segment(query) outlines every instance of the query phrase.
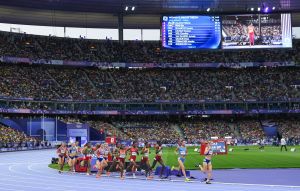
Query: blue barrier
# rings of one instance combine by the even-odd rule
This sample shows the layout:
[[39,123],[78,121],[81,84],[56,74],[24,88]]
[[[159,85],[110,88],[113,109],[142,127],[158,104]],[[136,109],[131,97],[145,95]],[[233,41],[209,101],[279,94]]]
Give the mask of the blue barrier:
[[[171,170],[169,166],[166,166],[162,175],[166,177],[169,177],[171,174]],[[160,172],[162,167],[160,166],[158,166],[155,171],[155,175],[160,175]]]

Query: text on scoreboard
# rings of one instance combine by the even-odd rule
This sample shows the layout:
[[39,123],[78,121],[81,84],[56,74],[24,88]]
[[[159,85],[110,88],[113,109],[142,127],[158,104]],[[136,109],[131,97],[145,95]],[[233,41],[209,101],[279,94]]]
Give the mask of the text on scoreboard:
[[221,20],[219,16],[162,16],[162,46],[166,48],[175,49],[216,49],[220,48],[221,44]]

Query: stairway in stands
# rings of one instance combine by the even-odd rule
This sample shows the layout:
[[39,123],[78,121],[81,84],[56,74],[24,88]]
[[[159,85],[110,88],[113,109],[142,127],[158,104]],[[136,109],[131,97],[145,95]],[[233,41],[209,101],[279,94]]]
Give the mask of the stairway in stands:
[[240,132],[240,129],[236,124],[230,123],[228,124],[232,132],[234,132],[234,134],[235,138],[241,138],[242,136]]
[[179,133],[177,134],[179,134],[181,139],[185,139],[185,135],[181,127],[177,124],[173,124],[169,127],[172,128],[177,132]]

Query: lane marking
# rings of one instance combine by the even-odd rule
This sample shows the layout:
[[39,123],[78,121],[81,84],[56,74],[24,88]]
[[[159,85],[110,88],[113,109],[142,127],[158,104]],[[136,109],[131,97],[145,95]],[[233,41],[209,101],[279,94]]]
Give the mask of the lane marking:
[[300,186],[284,185],[273,185],[269,184],[271,185],[267,184],[254,184],[238,183],[233,183],[217,182],[213,182],[213,184],[217,184],[228,185],[234,185],[249,186],[256,186],[271,187],[275,187],[290,188],[300,188]]

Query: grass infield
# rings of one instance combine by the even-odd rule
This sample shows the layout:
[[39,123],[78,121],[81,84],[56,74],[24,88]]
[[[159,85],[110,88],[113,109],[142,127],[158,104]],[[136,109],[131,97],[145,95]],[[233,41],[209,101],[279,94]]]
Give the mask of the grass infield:
[[[217,155],[213,157],[212,163],[214,169],[219,169],[242,168],[300,168],[300,146],[292,146],[297,149],[294,153],[289,150],[293,147],[288,147],[288,151],[280,151],[280,147],[266,146],[264,151],[259,150],[257,146],[248,146],[250,147],[242,146],[228,148],[233,148],[233,152],[230,152],[226,155]],[[188,156],[187,154],[185,165],[187,169],[197,169],[194,164],[202,163],[203,158],[199,153],[194,151],[195,147],[189,147],[188,150]],[[178,166],[177,158],[177,154],[175,154],[175,148],[163,148],[163,159],[166,165],[171,166]],[[150,162],[152,163],[154,156],[154,151],[152,148],[150,156]],[[54,164],[50,164],[49,167],[57,169],[58,165]],[[64,170],[68,170],[67,164]],[[140,155],[137,160],[138,162],[140,159]],[[249,148],[249,151],[244,149]]]

